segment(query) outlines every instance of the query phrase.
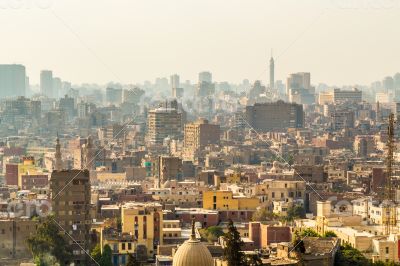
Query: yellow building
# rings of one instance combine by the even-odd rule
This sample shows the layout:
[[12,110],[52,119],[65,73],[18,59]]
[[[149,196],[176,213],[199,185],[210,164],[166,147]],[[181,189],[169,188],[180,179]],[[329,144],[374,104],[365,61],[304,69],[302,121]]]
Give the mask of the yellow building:
[[97,171],[99,172],[96,172],[96,178],[98,182],[121,182],[126,181],[126,173],[113,173],[101,171]]
[[226,210],[252,210],[256,209],[259,205],[259,198],[249,198],[245,196],[241,195],[234,195],[232,191],[227,191],[229,190],[224,191],[220,190],[221,191],[209,191],[203,192],[203,209]]
[[137,243],[135,240],[134,236],[128,233],[120,233],[112,229],[108,228],[101,228],[100,240],[101,252],[103,252],[104,245],[109,245],[112,251],[112,260],[114,265],[125,265],[128,260],[128,254],[135,254],[137,250]]
[[34,175],[38,174],[38,169],[35,165],[35,162],[34,157],[28,156],[30,157],[23,157],[22,163],[19,163],[18,166],[18,187],[21,188],[22,188],[22,176],[25,175],[29,174],[30,175]]
[[122,206],[121,214],[122,228],[122,232],[132,234],[135,238],[138,246],[142,246],[146,247],[146,251],[148,256],[153,256],[158,244],[163,245],[163,221],[162,206],[157,203],[138,203],[130,202]]

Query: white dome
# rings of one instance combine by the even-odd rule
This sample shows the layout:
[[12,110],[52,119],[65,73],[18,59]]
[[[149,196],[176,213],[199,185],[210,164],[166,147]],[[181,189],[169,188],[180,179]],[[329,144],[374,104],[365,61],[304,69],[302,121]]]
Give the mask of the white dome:
[[179,247],[175,254],[173,258],[173,266],[213,266],[214,264],[211,254],[205,245],[203,245],[200,241],[196,239],[194,231],[194,222],[192,225],[192,233],[191,238]]

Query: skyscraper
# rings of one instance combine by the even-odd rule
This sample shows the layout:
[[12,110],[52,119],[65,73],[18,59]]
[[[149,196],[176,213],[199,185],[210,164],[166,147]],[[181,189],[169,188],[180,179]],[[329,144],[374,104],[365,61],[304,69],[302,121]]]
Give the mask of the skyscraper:
[[205,72],[200,72],[199,75],[199,83],[205,82],[210,83],[212,83],[212,74],[210,72],[204,71]]
[[54,77],[53,80],[53,90],[54,96],[55,98],[59,98],[63,96],[62,89],[62,80],[58,77]]
[[311,104],[315,102],[315,88],[311,86],[310,79],[310,73],[306,72],[301,72],[299,73],[290,74],[287,80],[287,85],[286,90],[289,101],[290,102],[302,104]]
[[170,76],[170,81],[171,87],[172,89],[177,88],[181,87],[180,86],[180,79],[179,75],[175,74]]
[[271,55],[270,62],[270,66],[269,71],[270,69],[269,76],[269,86],[271,90],[274,89],[275,85],[274,87],[275,82],[274,75],[274,60],[272,56]]
[[25,66],[22,65],[12,64],[9,65],[5,64],[0,66],[0,98],[12,97],[19,96],[25,96],[26,80],[26,73]]
[[55,97],[53,87],[53,75],[52,71],[48,70],[42,70],[40,76],[40,85],[41,93],[49,98],[53,98]]
[[205,97],[212,96],[215,92],[215,85],[212,81],[212,74],[209,72],[200,72],[199,75],[199,80],[196,93],[196,96],[203,98]]

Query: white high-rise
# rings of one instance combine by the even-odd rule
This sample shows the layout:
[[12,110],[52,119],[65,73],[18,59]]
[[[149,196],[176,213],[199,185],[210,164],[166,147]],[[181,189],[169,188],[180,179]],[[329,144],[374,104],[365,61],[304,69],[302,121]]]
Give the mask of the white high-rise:
[[54,93],[53,84],[53,75],[52,71],[48,70],[42,70],[40,76],[40,83],[41,93],[49,98],[53,98],[55,97]]

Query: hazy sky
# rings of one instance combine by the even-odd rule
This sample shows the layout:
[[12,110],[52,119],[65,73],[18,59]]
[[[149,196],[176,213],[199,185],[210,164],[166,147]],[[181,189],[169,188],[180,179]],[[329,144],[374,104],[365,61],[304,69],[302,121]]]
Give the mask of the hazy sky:
[[324,82],[331,84],[366,84],[400,71],[400,0],[140,0],[0,0],[0,63],[20,63],[25,65],[32,84],[38,82],[41,69],[52,69],[57,76],[74,83],[87,82],[105,83],[109,81],[128,83],[140,82],[177,73],[181,76],[181,80],[196,80],[198,71],[210,70],[216,81],[240,82],[244,78],[266,80],[271,47],[276,58],[276,79],[285,79],[290,72],[310,71],[313,83]]

